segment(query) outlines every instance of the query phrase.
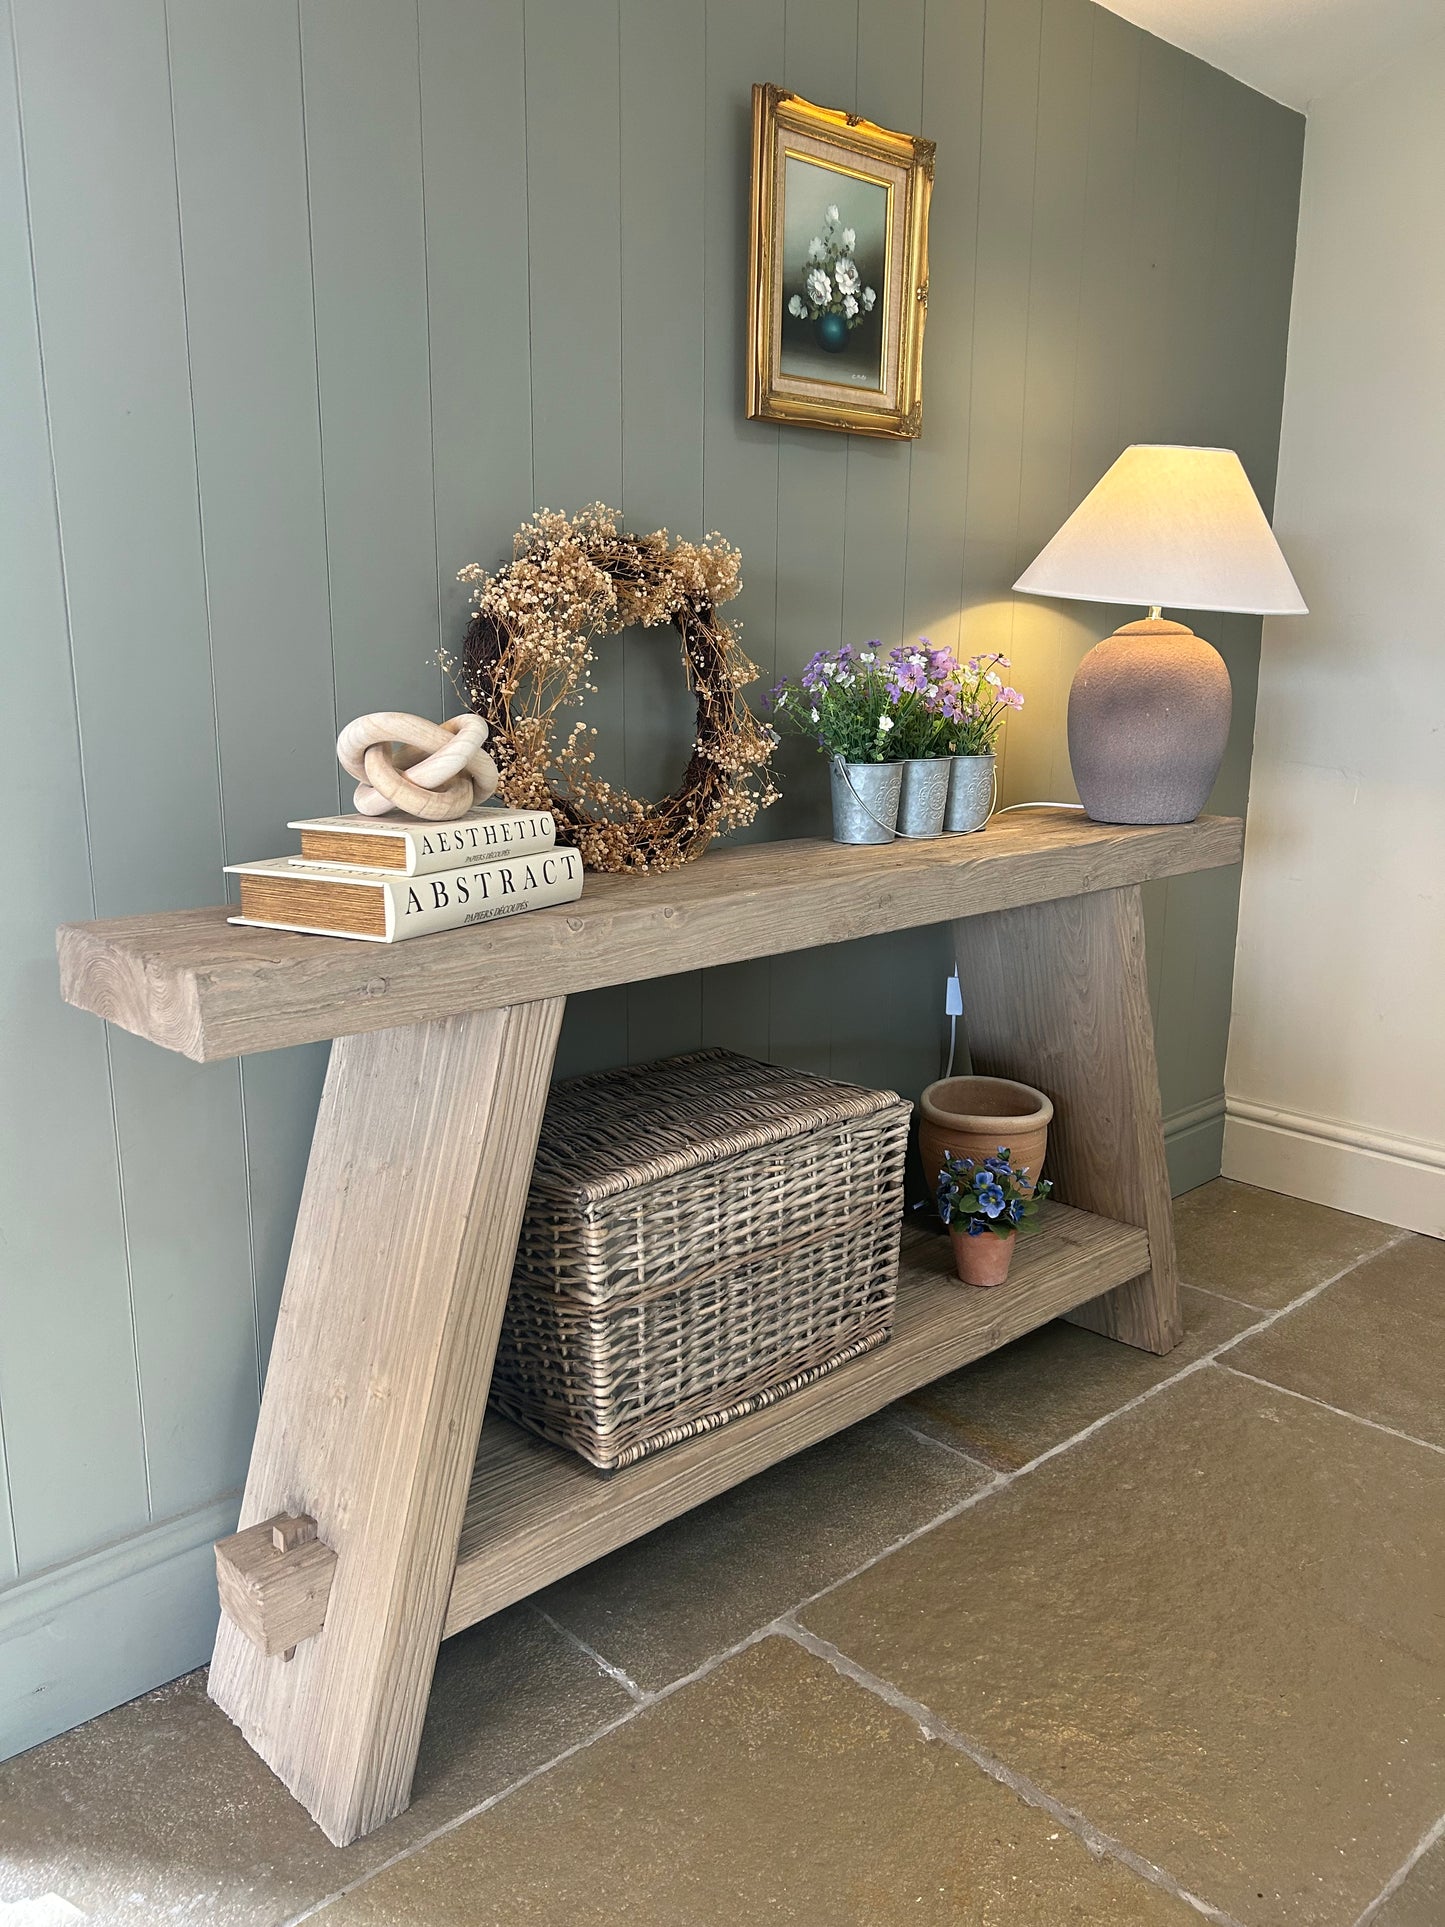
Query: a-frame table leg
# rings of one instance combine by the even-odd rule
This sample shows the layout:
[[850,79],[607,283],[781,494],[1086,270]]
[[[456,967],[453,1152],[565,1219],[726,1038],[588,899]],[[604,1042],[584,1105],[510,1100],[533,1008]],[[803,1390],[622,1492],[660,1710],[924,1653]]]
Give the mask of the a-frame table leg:
[[223,1614],[210,1676],[210,1694],[337,1845],[349,1843],[407,1806],[499,1331],[564,1004],[559,998],[338,1040],[333,1048],[305,1183],[242,1511],[243,1528],[282,1512],[311,1516],[320,1542],[337,1554],[321,1631],[270,1658]]
[[952,926],[974,1071],[1019,1078],[1047,1091],[1057,1106],[1046,1159],[1060,1199],[1072,1205],[1147,1229],[1152,1269],[1073,1313],[1072,1320],[1148,1351],[1167,1353],[1182,1337],[1169,1189],[1149,999],[1140,890],[1130,885],[963,919]]

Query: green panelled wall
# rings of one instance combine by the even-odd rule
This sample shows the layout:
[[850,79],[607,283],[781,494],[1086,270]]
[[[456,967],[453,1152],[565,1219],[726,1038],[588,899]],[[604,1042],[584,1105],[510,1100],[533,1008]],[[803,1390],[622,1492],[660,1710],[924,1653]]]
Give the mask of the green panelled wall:
[[[314,1048],[200,1069],[60,1005],[51,942],[57,921],[214,900],[222,862],[286,848],[285,818],[338,806],[331,742],[339,721],[372,707],[441,708],[437,646],[456,643],[466,615],[456,569],[500,560],[531,506],[613,502],[635,526],[723,532],[744,552],[743,637],[767,684],[819,647],[874,637],[1008,648],[1029,702],[1006,747],[1004,800],[1071,796],[1062,728],[1068,677],[1084,648],[1126,612],[1014,603],[1009,583],[1126,442],[1144,438],[1234,445],[1267,503],[1274,487],[1303,121],[1085,0],[299,0],[16,0],[0,88],[0,373],[5,501],[0,520],[11,876],[1,944],[0,1178],[0,1752],[31,1742],[201,1659],[215,1614],[208,1545],[235,1512],[324,1062]],[[747,423],[742,416],[749,88],[761,79],[937,140],[923,440],[906,446]],[[567,1070],[716,1042],[914,1091],[937,1072],[947,940],[937,929],[577,999],[563,1033]],[[1216,1170],[1236,893],[1232,872],[1161,887],[1149,901],[1151,974],[1176,1183]],[[689,707],[669,637],[631,634],[609,652],[594,710],[615,772],[643,791],[668,786],[690,738]],[[1215,805],[1245,806],[1259,625],[1209,617],[1236,681],[1236,724]],[[756,834],[816,832],[827,820],[822,765],[796,742],[779,755],[786,796]]]

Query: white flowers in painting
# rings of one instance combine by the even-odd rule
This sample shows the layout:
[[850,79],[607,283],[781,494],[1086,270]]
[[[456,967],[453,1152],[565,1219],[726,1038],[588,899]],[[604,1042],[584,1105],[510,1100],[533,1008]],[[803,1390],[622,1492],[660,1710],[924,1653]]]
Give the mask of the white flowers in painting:
[[[864,286],[856,259],[857,235],[856,227],[843,225],[838,204],[828,205],[822,227],[808,243],[802,270],[802,291],[793,293],[787,301],[787,313],[797,320],[819,321],[826,314],[841,316],[850,333],[874,310],[878,296],[873,288]],[[836,339],[826,345],[840,345]]]

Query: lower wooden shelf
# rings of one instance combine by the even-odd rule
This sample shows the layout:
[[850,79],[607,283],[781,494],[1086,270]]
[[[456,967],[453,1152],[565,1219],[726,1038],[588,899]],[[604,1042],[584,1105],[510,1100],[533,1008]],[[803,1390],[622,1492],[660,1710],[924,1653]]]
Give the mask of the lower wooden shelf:
[[1055,1203],[1046,1208],[1038,1234],[1020,1241],[1008,1283],[990,1290],[973,1290],[954,1281],[949,1241],[936,1233],[905,1230],[896,1318],[889,1342],[778,1403],[607,1476],[488,1411],[472,1476],[444,1633],[454,1634],[941,1376],[1142,1273],[1150,1265],[1145,1231]]

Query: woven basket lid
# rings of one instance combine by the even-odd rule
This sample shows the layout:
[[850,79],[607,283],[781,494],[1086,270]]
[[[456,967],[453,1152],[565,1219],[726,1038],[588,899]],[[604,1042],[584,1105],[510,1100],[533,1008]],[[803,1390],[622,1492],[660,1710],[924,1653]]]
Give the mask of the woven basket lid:
[[715,1049],[566,1080],[554,1086],[547,1104],[532,1179],[533,1193],[584,1208],[638,1187],[821,1129],[911,1106],[896,1093],[842,1083]]

